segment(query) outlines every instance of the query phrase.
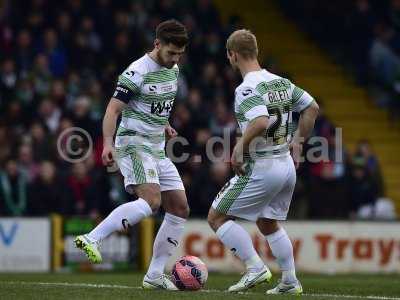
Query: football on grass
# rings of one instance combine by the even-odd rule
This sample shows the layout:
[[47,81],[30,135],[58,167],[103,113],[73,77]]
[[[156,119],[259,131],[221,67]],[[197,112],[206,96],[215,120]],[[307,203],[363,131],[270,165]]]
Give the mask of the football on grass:
[[198,257],[194,256],[184,256],[177,260],[172,270],[172,279],[178,289],[183,290],[198,290],[202,288],[206,282],[208,275],[208,271],[206,266]]

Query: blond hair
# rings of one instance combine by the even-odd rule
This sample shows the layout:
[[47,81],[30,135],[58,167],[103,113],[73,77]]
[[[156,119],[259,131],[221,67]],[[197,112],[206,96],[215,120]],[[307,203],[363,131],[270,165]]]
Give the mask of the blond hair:
[[227,40],[226,45],[227,50],[236,52],[241,55],[245,59],[252,59],[257,58],[258,53],[258,49],[257,42],[255,35],[249,30],[245,29],[240,29],[242,30],[237,30],[232,33]]

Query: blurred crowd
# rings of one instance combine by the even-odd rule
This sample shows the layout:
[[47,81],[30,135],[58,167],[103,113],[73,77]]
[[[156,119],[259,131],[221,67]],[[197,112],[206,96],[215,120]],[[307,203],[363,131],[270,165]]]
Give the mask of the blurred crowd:
[[[290,212],[292,218],[331,219],[390,219],[395,218],[395,211],[392,201],[386,198],[384,184],[378,159],[374,153],[373,149],[368,140],[360,140],[354,153],[349,153],[341,142],[340,128],[335,128],[333,123],[324,116],[323,103],[320,99],[320,115],[316,121],[313,137],[323,138],[322,142],[318,140],[306,142],[304,151],[307,158],[299,170],[292,208]],[[315,162],[312,157],[322,158]],[[322,147],[323,143],[327,143],[328,147]]]
[[[212,137],[227,135],[231,141],[236,138],[236,124],[233,112],[233,93],[241,78],[229,66],[225,56],[225,39],[232,31],[240,26],[240,17],[233,16],[223,25],[211,0],[149,0],[145,1],[77,0],[56,1],[42,0],[18,1],[2,1],[0,12],[0,215],[45,215],[52,213],[97,217],[105,215],[115,206],[132,199],[123,189],[121,176],[118,172],[110,173],[102,166],[100,157],[102,149],[101,124],[106,105],[114,90],[118,75],[132,62],[151,49],[156,25],[161,21],[172,17],[184,22],[190,34],[190,44],[180,64],[179,90],[170,122],[180,135],[189,140],[189,145],[173,148],[178,153],[185,151],[191,154],[189,160],[176,164],[184,182],[193,216],[205,216],[214,197],[232,174],[229,162],[210,162],[206,157],[206,142]],[[320,163],[305,163],[301,168],[294,198],[292,216],[299,218],[347,218],[355,215],[362,206],[374,204],[383,193],[383,185],[378,162],[367,141],[361,141],[354,159],[349,160],[350,154],[342,153],[344,162],[336,162],[335,127],[322,113],[317,122],[315,134],[326,137],[330,143],[329,159]],[[69,135],[60,139],[60,134],[73,127],[82,128],[89,133],[93,142],[93,152],[83,161],[72,163],[65,160],[58,149],[64,147]],[[266,60],[271,71],[282,74],[277,65],[270,60]],[[216,146],[213,153],[220,155],[222,150]]]
[[388,109],[390,120],[395,121],[400,118],[400,0],[365,0],[343,1],[332,1],[328,2],[315,0],[306,1],[296,0],[284,0],[280,2],[285,11],[302,26],[304,30],[319,41],[322,46],[334,56],[337,60],[342,62],[355,73],[359,83],[368,87],[377,105]]

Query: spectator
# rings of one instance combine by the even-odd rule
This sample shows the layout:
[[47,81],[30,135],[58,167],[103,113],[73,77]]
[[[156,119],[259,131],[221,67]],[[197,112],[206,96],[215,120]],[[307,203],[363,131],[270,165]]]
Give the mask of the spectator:
[[[335,132],[331,132],[328,138],[328,148],[323,144],[313,146],[321,150],[320,155],[316,155],[312,158],[316,160],[316,162],[310,165],[310,186],[312,190],[310,197],[310,205],[309,210],[311,218],[346,218],[348,215],[348,202],[346,196],[346,178],[347,167],[343,150],[336,148]],[[313,149],[312,153],[316,154]],[[320,200],[324,198],[324,202]]]
[[57,32],[53,29],[48,29],[44,32],[43,43],[43,47],[42,52],[48,57],[49,61],[49,67],[53,76],[58,77],[62,76],[65,74],[67,62],[65,51],[65,49],[59,44]]
[[28,30],[24,29],[18,33],[17,40],[16,52],[14,53],[15,61],[18,67],[20,74],[25,77],[31,68],[34,56],[31,33]]
[[29,76],[33,80],[35,90],[38,95],[42,97],[47,95],[50,89],[51,82],[52,76],[49,66],[49,62],[47,57],[43,54],[38,54],[34,61],[34,65],[32,71]]
[[325,114],[323,107],[323,102],[319,99],[318,98],[318,103],[320,108],[318,117],[317,118],[315,122],[314,131],[314,135],[320,137],[329,138],[331,134],[331,133],[335,131],[335,127],[334,126],[330,121]]
[[[111,190],[112,184],[116,184],[118,182],[121,184],[121,176],[118,172],[115,177],[111,176],[109,169],[105,170],[103,168],[99,168],[96,164],[96,160],[95,153],[90,153],[83,163],[84,163],[86,167],[88,176],[92,182],[92,187],[95,187],[95,191],[90,191],[90,195],[95,197],[89,201],[91,206],[90,215],[94,219],[106,214],[117,205],[118,202],[124,202],[128,200],[127,193],[124,192],[124,188],[123,183],[117,191],[118,195],[112,199],[111,194]],[[111,197],[112,201],[109,201]],[[115,179],[117,182],[114,182]]]
[[10,129],[14,131],[14,134],[22,134],[22,133],[27,122],[28,121],[24,113],[21,103],[20,103],[16,101],[10,101],[7,108],[6,113],[4,116],[3,121],[7,124]]
[[30,111],[35,108],[34,107],[35,103],[34,104],[35,98],[35,92],[34,88],[33,83],[30,79],[26,78],[27,79],[21,79],[18,84],[18,86],[16,92],[16,100],[23,106],[25,110]]
[[17,75],[14,61],[11,59],[5,59],[2,64],[1,66],[0,75],[0,88],[2,92],[1,95],[1,101],[4,103],[13,99],[15,93],[15,89],[17,84]]
[[74,104],[73,108],[71,112],[71,119],[75,126],[80,128],[86,130],[92,138],[100,134],[98,131],[99,127],[94,121],[91,116],[90,110],[91,106],[90,98],[86,96],[79,96],[76,100]]
[[351,216],[354,217],[360,208],[365,205],[374,205],[378,197],[378,189],[375,182],[370,175],[367,168],[367,162],[361,157],[356,157],[352,163],[351,180],[349,183],[350,202]]
[[230,134],[235,131],[236,127],[236,122],[232,112],[229,112],[224,102],[217,102],[216,106],[214,110],[214,113],[210,121],[210,129],[213,136],[217,135],[218,136],[223,136],[225,131],[226,133]]
[[59,126],[62,113],[60,108],[53,102],[49,99],[44,99],[40,104],[38,110],[38,114],[41,121],[45,124],[46,124],[47,128],[51,133],[55,133],[57,130]]
[[73,37],[71,19],[70,15],[66,12],[62,11],[58,16],[55,26],[59,35],[59,39],[61,46],[62,44],[69,53],[72,43],[72,35]]
[[57,175],[55,165],[49,161],[41,161],[39,175],[34,182],[30,185],[29,192],[29,213],[33,215],[38,215],[43,216],[51,213],[72,214],[71,203],[71,192]]
[[51,151],[54,151],[54,147],[51,138],[45,128],[41,123],[37,121],[31,124],[30,131],[30,135],[32,140],[32,144],[34,160],[37,161],[47,160],[54,159],[54,153]]
[[358,142],[356,149],[354,160],[362,159],[365,163],[365,167],[368,173],[371,177],[371,181],[372,179],[377,189],[377,196],[381,197],[384,196],[384,191],[383,180],[378,159],[371,149],[370,143],[366,140],[362,140]]
[[71,175],[67,179],[66,183],[68,188],[72,190],[71,205],[71,213],[78,215],[98,215],[99,205],[98,188],[93,180],[89,175],[87,166],[82,162],[73,164]]
[[99,81],[95,80],[92,80],[89,86],[88,96],[90,97],[90,117],[95,121],[101,121],[105,110],[105,104],[106,104],[103,99],[103,93],[101,85]]
[[[356,66],[357,76],[361,83],[365,83],[367,79],[368,69],[368,49],[370,49],[373,35],[373,27],[376,22],[376,18],[370,3],[368,0],[359,0],[355,1],[354,10],[349,16],[346,25],[348,31],[347,34],[348,40],[353,44],[352,49],[351,57]],[[352,38],[357,35],[357,39]]]
[[6,162],[5,169],[0,172],[0,214],[4,216],[21,216],[27,214],[27,201],[28,187],[27,180],[23,173],[19,172],[17,164],[15,160],[11,159]]
[[207,112],[206,106],[205,105],[202,101],[203,96],[202,95],[201,91],[197,88],[192,88],[189,92],[187,100],[188,103],[187,107],[189,110],[191,115],[190,122],[191,123],[193,127],[206,127],[210,116]]
[[383,24],[377,24],[374,29],[375,36],[372,45],[370,52],[370,58],[371,64],[374,70],[377,75],[378,80],[380,80],[382,85],[392,86],[400,69],[400,60],[395,53],[391,48],[389,43],[391,38],[393,37],[393,30],[389,28]]
[[18,161],[17,159],[18,168],[19,172],[26,178],[27,182],[30,183],[34,181],[39,172],[39,166],[35,160],[34,159],[32,147],[28,144],[24,144],[19,147],[18,154]]
[[52,99],[57,106],[61,107],[65,107],[66,101],[66,94],[64,82],[61,80],[54,80],[51,85],[49,95],[50,99]]
[[13,137],[10,133],[9,128],[4,125],[0,125],[0,164],[3,164],[10,155],[14,145]]

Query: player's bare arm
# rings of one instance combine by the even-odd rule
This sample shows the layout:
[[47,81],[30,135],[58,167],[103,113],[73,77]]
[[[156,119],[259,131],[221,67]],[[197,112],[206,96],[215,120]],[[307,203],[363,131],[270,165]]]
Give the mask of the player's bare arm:
[[105,115],[103,121],[103,145],[102,160],[104,165],[109,166],[114,163],[113,150],[114,150],[113,143],[113,138],[115,133],[116,127],[116,123],[119,116],[126,105],[125,103],[115,98],[111,98],[111,99],[107,107]]
[[244,163],[243,154],[249,152],[249,147],[251,142],[256,138],[260,136],[264,136],[266,130],[268,126],[268,117],[264,116],[260,116],[251,121],[249,125],[246,129],[243,135],[239,140],[233,150],[231,161],[232,167],[237,175],[244,175],[245,172],[243,166]]
[[290,150],[297,170],[300,163],[300,158],[302,151],[302,144],[310,135],[314,127],[315,121],[318,115],[319,111],[319,107],[315,100],[309,105],[309,106],[300,113],[298,128],[295,133],[292,141],[290,144]]

